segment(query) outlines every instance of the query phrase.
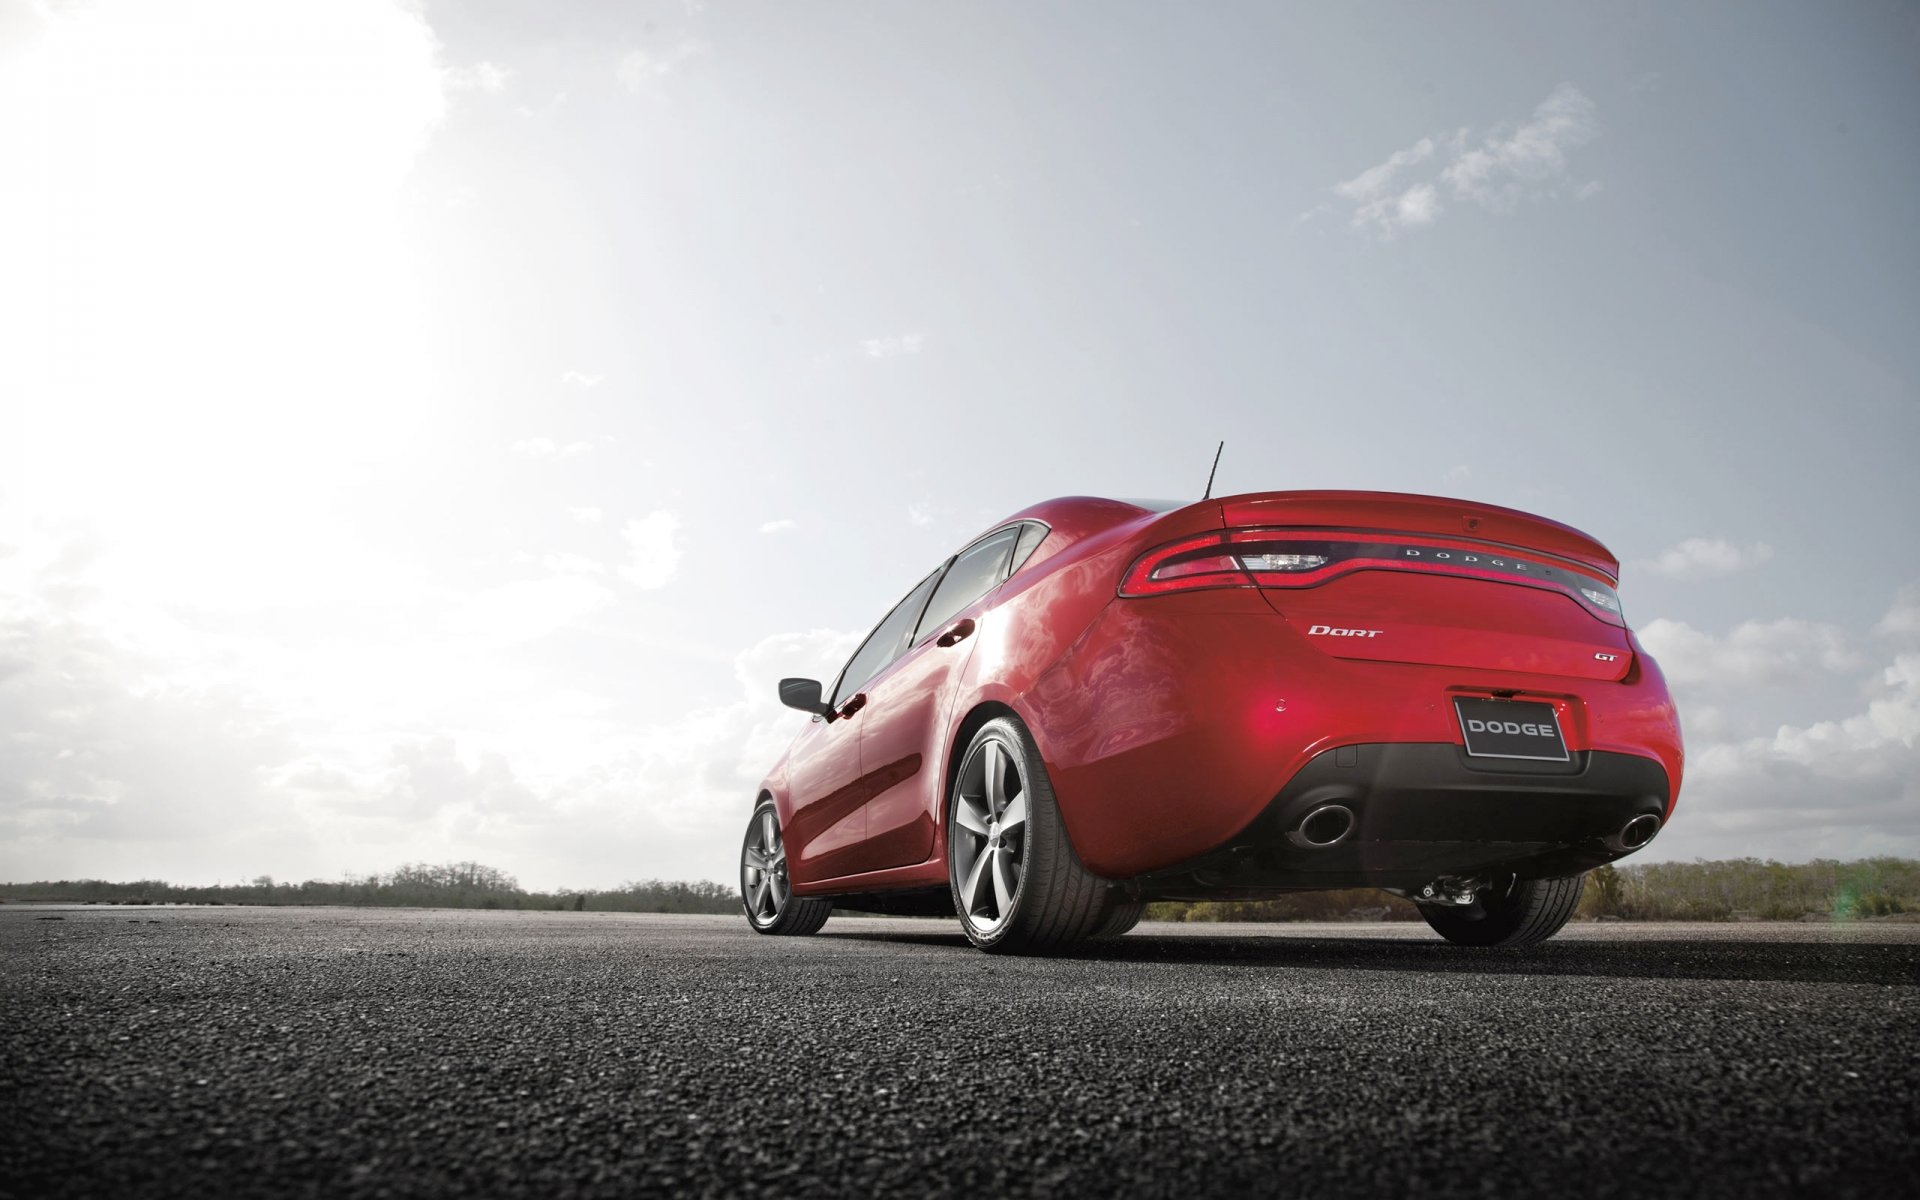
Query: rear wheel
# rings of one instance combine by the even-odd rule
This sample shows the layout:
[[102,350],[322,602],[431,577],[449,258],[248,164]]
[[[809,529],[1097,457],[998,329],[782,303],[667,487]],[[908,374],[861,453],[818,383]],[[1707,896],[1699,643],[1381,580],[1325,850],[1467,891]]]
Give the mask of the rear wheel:
[[1480,947],[1520,947],[1541,942],[1557,933],[1571,918],[1581,899],[1585,875],[1559,879],[1521,880],[1512,875],[1497,876],[1489,887],[1481,890],[1473,904],[1459,907],[1422,905],[1419,910],[1429,925],[1452,943]]
[[1106,940],[1120,937],[1132,929],[1141,919],[1146,906],[1144,902],[1120,902],[1109,905],[1102,921],[1089,936],[1091,940]]
[[832,902],[793,895],[788,878],[786,852],[776,807],[770,798],[756,807],[744,840],[741,864],[741,892],[744,911],[756,932],[771,935],[809,935],[818,931],[832,912]]
[[947,816],[948,865],[954,902],[965,934],[976,947],[989,952],[1042,953],[1067,947],[1094,935],[1109,910],[1110,885],[1086,869],[1071,846],[1037,748],[1019,720],[1007,716],[990,721],[977,732],[962,761]]

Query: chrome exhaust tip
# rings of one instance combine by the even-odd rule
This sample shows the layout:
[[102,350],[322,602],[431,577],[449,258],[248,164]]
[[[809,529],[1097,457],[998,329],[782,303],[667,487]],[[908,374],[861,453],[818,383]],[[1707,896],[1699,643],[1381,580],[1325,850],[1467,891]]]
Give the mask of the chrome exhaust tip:
[[1617,842],[1623,849],[1633,850],[1643,847],[1651,841],[1661,827],[1661,818],[1652,814],[1642,814],[1629,820],[1617,835]]
[[1351,809],[1342,804],[1323,804],[1309,811],[1286,836],[1294,845],[1310,849],[1325,849],[1339,844],[1351,834],[1357,823],[1355,815]]

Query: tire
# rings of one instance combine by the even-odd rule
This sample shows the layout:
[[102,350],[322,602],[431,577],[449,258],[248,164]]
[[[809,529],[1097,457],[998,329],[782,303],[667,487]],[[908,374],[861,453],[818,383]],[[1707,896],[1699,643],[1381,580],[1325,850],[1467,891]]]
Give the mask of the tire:
[[1098,941],[1115,939],[1127,933],[1140,921],[1146,906],[1145,902],[1117,902],[1109,905],[1101,922],[1089,936],[1090,940]]
[[[1086,869],[1071,845],[1038,750],[1026,728],[1015,718],[1002,716],[983,725],[966,750],[947,807],[946,824],[949,885],[962,929],[975,947],[991,953],[1042,954],[1066,949],[1093,936],[1108,914],[1112,886]],[[990,784],[998,772],[999,786]]]
[[1584,890],[1584,875],[1558,879],[1520,880],[1510,875],[1496,881],[1473,905],[1464,907],[1420,906],[1421,915],[1434,930],[1453,944],[1478,947],[1518,947],[1532,945],[1554,936],[1572,917]]
[[793,895],[788,883],[785,847],[777,810],[770,798],[755,807],[743,843],[740,872],[742,907],[751,927],[758,933],[773,936],[803,936],[817,933],[832,912],[833,902]]

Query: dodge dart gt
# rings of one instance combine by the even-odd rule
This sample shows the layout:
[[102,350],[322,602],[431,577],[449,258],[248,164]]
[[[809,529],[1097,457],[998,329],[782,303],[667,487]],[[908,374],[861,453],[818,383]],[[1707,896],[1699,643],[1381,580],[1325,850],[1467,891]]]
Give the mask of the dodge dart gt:
[[781,701],[812,716],[758,790],[741,855],[742,906],[754,930],[775,936],[816,932],[836,905],[867,911],[953,915],[976,947],[1034,954],[1126,932],[1152,900],[1248,899],[1312,889],[1378,887],[1406,896],[1445,939],[1468,946],[1524,945],[1553,935],[1575,911],[1585,872],[1645,847],[1672,817],[1684,761],[1675,709],[1660,671],[1622,617],[1616,557],[1578,529],[1515,510],[1425,495],[1293,490],[1176,503],[1073,497],[1042,502],[993,526],[912,585],[830,681],[782,679]]

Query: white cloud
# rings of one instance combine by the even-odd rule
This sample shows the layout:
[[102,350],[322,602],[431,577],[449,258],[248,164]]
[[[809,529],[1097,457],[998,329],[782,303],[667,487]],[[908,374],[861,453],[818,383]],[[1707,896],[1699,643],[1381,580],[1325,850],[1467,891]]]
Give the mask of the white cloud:
[[[754,790],[808,719],[778,702],[775,685],[784,676],[815,678],[829,684],[864,634],[817,629],[768,636],[733,657],[734,698],[690,711],[668,723],[622,732],[622,740],[594,764],[554,783],[546,802],[554,818],[519,839],[530,854],[544,848],[566,878],[578,879],[594,865],[597,878],[629,878],[652,872],[670,878],[731,879],[737,867],[738,844],[755,796]],[[645,851],[639,860],[628,857],[635,849]]]
[[1770,545],[1762,542],[1740,547],[1726,540],[1692,537],[1670,547],[1654,558],[1635,563],[1637,569],[1676,579],[1699,579],[1726,575],[1761,566],[1772,559],[1774,552]]
[[591,375],[573,370],[568,370],[561,375],[561,382],[566,385],[575,386],[585,389],[592,389],[602,381],[603,376],[596,374]]
[[1920,642],[1920,585],[1909,585],[1901,589],[1893,605],[1876,626],[1874,631],[1884,637],[1894,638],[1909,642]]
[[789,518],[784,518],[767,521],[759,527],[760,534],[772,534],[791,530],[797,526],[797,521]]
[[568,508],[567,512],[571,519],[582,524],[600,524],[604,518],[604,510],[596,506],[577,506]]
[[[1470,199],[1494,211],[1510,211],[1524,197],[1545,194],[1567,179],[1567,151],[1591,140],[1599,132],[1592,101],[1571,85],[1561,84],[1536,109],[1531,120],[1522,125],[1486,136],[1474,149],[1462,149],[1440,175],[1457,198]],[[1455,146],[1465,146],[1465,133],[1456,138]]]
[[1432,138],[1424,138],[1409,148],[1396,152],[1385,161],[1334,187],[1334,193],[1354,202],[1353,224],[1389,235],[1401,228],[1430,224],[1439,214],[1438,191],[1431,183],[1420,183],[1403,189],[1394,187],[1394,179],[1406,167],[1424,162],[1433,156],[1435,146]]
[[534,792],[518,780],[507,759],[496,753],[479,753],[469,759],[459,754],[455,740],[444,736],[395,744],[386,798],[396,811],[418,820],[452,809],[465,809],[477,815],[528,815],[538,808],[539,801]]
[[634,49],[623,54],[618,61],[615,72],[617,81],[625,90],[638,92],[649,83],[673,72],[690,60],[703,54],[706,48],[700,43],[689,39],[680,41],[665,50],[657,51]]
[[535,458],[573,457],[590,452],[593,448],[591,443],[578,440],[562,444],[551,438],[542,436],[516,441],[511,448],[513,453],[524,457]]
[[1637,632],[1672,684],[1681,686],[1731,689],[1796,681],[1815,671],[1843,671],[1857,666],[1860,660],[1843,632],[1834,626],[1797,619],[1745,622],[1720,638],[1679,621],[1656,618]]
[[[1655,843],[1660,858],[1770,856],[1788,859],[1920,854],[1920,651],[1920,624],[1907,625],[1920,588],[1905,588],[1877,630],[1904,643],[1890,662],[1866,681],[1864,707],[1850,714],[1800,725],[1784,724],[1756,737],[1731,734],[1725,712],[1687,696],[1688,654],[1677,654],[1678,676],[1664,651],[1647,642],[1675,682],[1689,748],[1687,777],[1673,827]],[[1798,627],[1783,640],[1802,644],[1786,656],[1802,672],[1852,658],[1843,652],[1832,656],[1838,631],[1806,622],[1773,622],[1775,628]],[[1718,680],[1729,684],[1796,677],[1793,668],[1728,655],[1741,630],[1716,646],[1721,658]]]
[[[1330,189],[1334,194],[1352,205],[1351,225],[1389,239],[1401,231],[1430,225],[1442,214],[1441,192],[1443,187],[1455,201],[1469,202],[1494,212],[1509,212],[1522,200],[1555,195],[1564,189],[1583,200],[1599,190],[1596,180],[1573,186],[1568,179],[1567,151],[1592,139],[1598,132],[1593,103],[1577,89],[1563,83],[1543,101],[1527,122],[1491,130],[1476,140],[1464,129],[1447,138],[1425,137]],[[1427,164],[1440,164],[1437,173],[1417,178],[1433,169]],[[1321,211],[1316,209],[1300,215],[1306,221]]]
[[555,575],[605,575],[607,567],[599,561],[582,555],[571,553],[556,553],[542,556],[539,560],[541,566]]
[[924,343],[924,335],[916,332],[896,336],[866,339],[861,342],[863,352],[868,358],[880,359],[921,353]]
[[608,589],[575,572],[539,579],[516,581],[470,595],[452,615],[448,626],[456,642],[492,648],[534,642],[589,614],[611,605],[614,596]]
[[928,526],[934,522],[935,516],[930,505],[923,503],[909,504],[907,513],[910,523],[916,526]]
[[1394,202],[1393,221],[1396,227],[1419,226],[1430,224],[1436,219],[1440,211],[1437,188],[1430,184],[1420,184],[1406,190]]
[[[728,879],[753,790],[806,718],[778,704],[773,684],[787,674],[830,680],[861,635],[824,629],[766,637],[707,671],[723,698],[665,721],[636,720],[630,702],[579,690],[577,665],[543,675],[525,648],[615,602],[590,561],[560,554],[542,560],[552,573],[463,594],[376,577],[340,561],[355,587],[324,600],[334,615],[322,656],[304,656],[277,635],[249,638],[227,614],[200,630],[116,625],[101,586],[113,561],[72,540],[15,535],[16,511],[0,503],[0,540],[18,549],[0,559],[0,807],[0,878],[119,877],[211,882],[221,870],[310,878],[389,868],[410,859],[474,858],[506,867],[531,886],[608,885],[633,877]],[[660,513],[635,525],[670,526]]]
[[1436,145],[1432,138],[1423,138],[1412,146],[1394,153],[1384,162],[1363,171],[1352,179],[1336,185],[1332,190],[1337,194],[1359,203],[1365,203],[1390,192],[1393,179],[1405,167],[1424,162],[1432,157]]
[[449,91],[475,90],[493,94],[502,92],[513,75],[513,71],[498,66],[489,61],[482,61],[468,67],[445,68],[442,72],[442,80]]
[[621,575],[640,588],[650,590],[662,588],[676,575],[682,552],[677,542],[681,523],[678,514],[662,509],[627,523],[623,532],[632,552],[633,561],[621,569]]
[[1729,857],[1752,854],[1797,858],[1920,853],[1920,654],[1905,653],[1880,673],[1875,694],[1863,712],[1802,726],[1782,725],[1772,735],[1711,743],[1693,750],[1673,830],[1658,843],[1665,856]]
[[537,108],[523,104],[515,106],[515,114],[523,119],[531,120],[537,118],[550,116],[563,110],[568,104],[569,94],[565,92],[554,93],[544,104]]

